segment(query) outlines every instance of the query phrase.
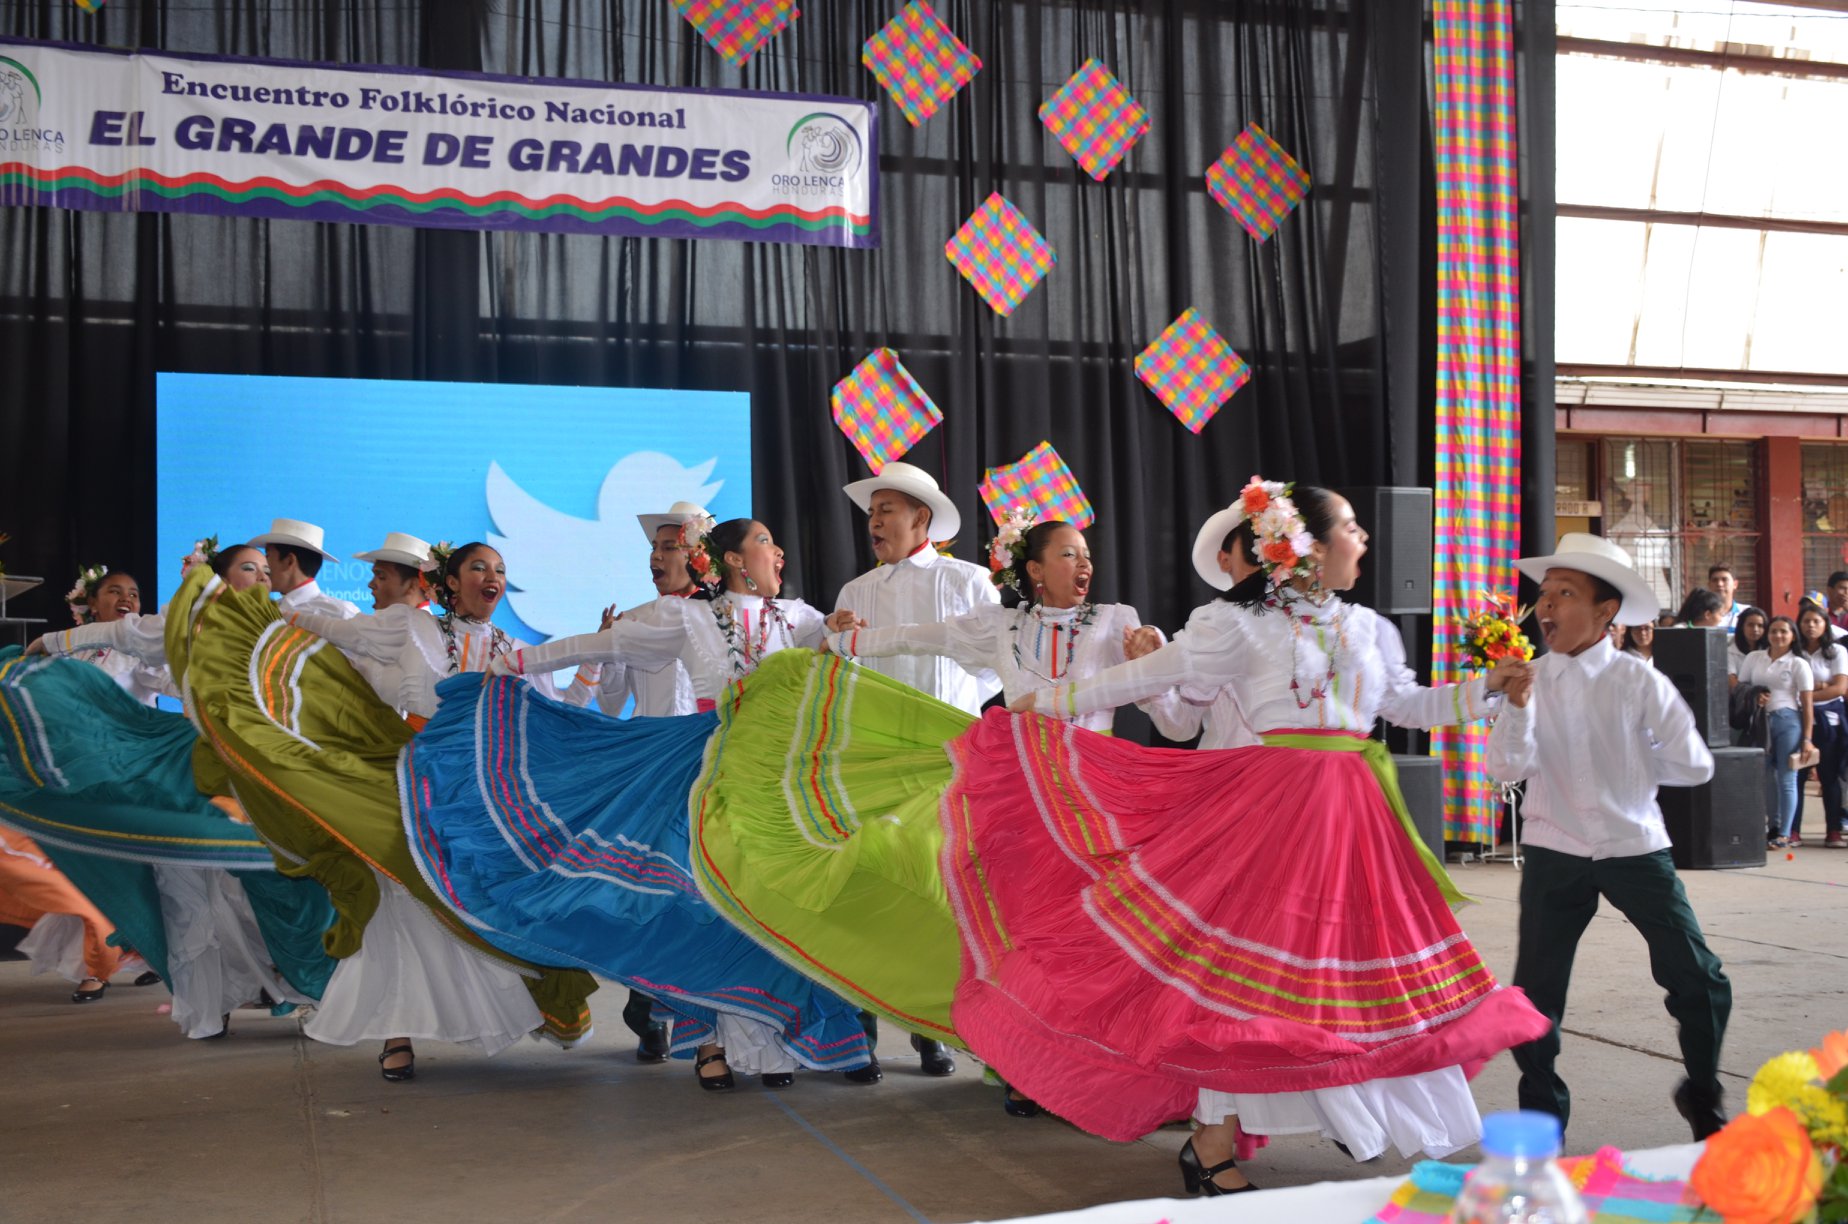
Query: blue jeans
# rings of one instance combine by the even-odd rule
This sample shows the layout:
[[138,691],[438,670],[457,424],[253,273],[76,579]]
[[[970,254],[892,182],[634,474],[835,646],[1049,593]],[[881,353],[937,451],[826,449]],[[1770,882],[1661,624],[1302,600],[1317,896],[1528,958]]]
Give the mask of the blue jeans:
[[1770,822],[1769,837],[1787,837],[1795,820],[1799,798],[1796,772],[1789,768],[1789,757],[1797,751],[1801,741],[1801,718],[1796,710],[1782,709],[1770,712],[1768,719],[1768,740],[1766,749],[1767,811]]

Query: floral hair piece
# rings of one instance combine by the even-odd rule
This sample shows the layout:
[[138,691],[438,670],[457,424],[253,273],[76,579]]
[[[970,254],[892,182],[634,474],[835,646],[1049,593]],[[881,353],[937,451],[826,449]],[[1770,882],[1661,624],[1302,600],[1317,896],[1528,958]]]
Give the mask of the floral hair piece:
[[679,544],[686,556],[689,572],[697,583],[708,588],[715,588],[721,583],[725,567],[722,558],[713,556],[709,543],[710,536],[717,524],[712,516],[695,514],[683,520],[679,529]]
[[1037,511],[1022,503],[1003,515],[998,533],[990,545],[988,560],[992,582],[999,587],[1016,586],[1021,578],[1026,557],[1026,535],[1038,520]]
[[437,576],[437,582],[432,585],[439,585],[444,576],[449,558],[453,555],[456,546],[451,541],[441,540],[430,546],[429,553],[429,558],[433,566],[432,572]]
[[218,536],[215,534],[194,542],[191,551],[182,560],[182,578],[198,565],[209,565],[219,553]]
[[1268,575],[1271,585],[1281,587],[1296,577],[1313,577],[1314,563],[1309,557],[1315,541],[1292,499],[1293,483],[1266,481],[1254,474],[1241,493],[1239,501],[1240,522],[1250,522],[1253,537],[1252,550],[1254,559]]
[[95,565],[82,569],[72,588],[65,597],[77,625],[88,624],[91,614],[87,605],[109,572],[107,565]]

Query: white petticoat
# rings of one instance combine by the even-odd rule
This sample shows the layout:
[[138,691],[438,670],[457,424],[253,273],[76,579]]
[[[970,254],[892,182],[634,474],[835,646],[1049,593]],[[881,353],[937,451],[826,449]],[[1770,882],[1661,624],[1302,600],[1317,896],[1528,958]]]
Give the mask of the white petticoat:
[[796,1071],[799,1064],[794,1056],[780,1040],[778,1030],[768,1023],[720,1011],[717,1015],[716,1036],[725,1051],[726,1065],[736,1074],[757,1075]]
[[273,965],[242,883],[223,868],[182,867],[158,864],[153,867],[168,948],[168,986],[172,994],[172,1018],[188,1038],[201,1039],[217,1035],[223,1029],[223,1017],[232,1010],[255,1003],[265,990],[276,1001],[310,1005],[314,1001],[294,990]]
[[50,974],[79,984],[89,976],[85,962],[85,923],[75,914],[45,913],[35,922],[30,931],[17,945],[16,951],[30,960],[32,976]]
[[1480,1140],[1482,1121],[1462,1069],[1454,1066],[1412,1076],[1382,1079],[1336,1088],[1277,1094],[1235,1094],[1202,1089],[1194,1118],[1204,1124],[1216,1124],[1236,1115],[1245,1133],[1265,1136],[1317,1133],[1345,1144],[1358,1162],[1383,1154],[1390,1143],[1407,1159],[1421,1152],[1435,1158],[1448,1156]]
[[542,1027],[543,1018],[517,971],[470,948],[448,933],[403,887],[374,872],[380,891],[379,907],[364,929],[361,950],[338,962],[318,1007],[303,1027],[308,1036],[324,1043],[344,1046],[399,1037],[453,1042],[487,1055],[495,1054]]

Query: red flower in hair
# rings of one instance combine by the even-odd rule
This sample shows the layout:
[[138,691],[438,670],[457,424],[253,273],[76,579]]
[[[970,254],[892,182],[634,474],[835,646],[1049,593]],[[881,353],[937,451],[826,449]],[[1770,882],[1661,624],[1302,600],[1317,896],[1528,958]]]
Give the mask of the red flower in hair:
[[1241,503],[1248,516],[1255,516],[1263,512],[1270,504],[1270,495],[1261,484],[1254,481],[1243,490],[1241,496]]
[[1294,551],[1288,540],[1267,540],[1262,547],[1264,560],[1274,565],[1286,566],[1293,565],[1296,560]]

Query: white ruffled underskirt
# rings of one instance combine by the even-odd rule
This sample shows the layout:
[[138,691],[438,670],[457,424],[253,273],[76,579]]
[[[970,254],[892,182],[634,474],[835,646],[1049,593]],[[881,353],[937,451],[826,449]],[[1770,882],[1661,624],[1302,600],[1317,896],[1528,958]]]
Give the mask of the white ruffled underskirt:
[[223,1029],[225,1015],[238,1008],[255,1004],[265,990],[273,1000],[311,1006],[314,1001],[294,990],[274,967],[241,881],[223,869],[158,865],[153,867],[168,948],[168,986],[172,996],[172,1017],[187,1038],[200,1039],[215,1036]]
[[365,927],[360,951],[338,962],[322,999],[303,1029],[314,1040],[341,1046],[400,1037],[451,1042],[491,1056],[542,1027],[543,1019],[520,975],[513,968],[472,950],[448,933],[403,887],[375,872],[380,892],[379,908]]
[[28,958],[33,976],[49,974],[78,984],[89,976],[85,960],[85,927],[82,919],[74,914],[46,913],[36,921],[27,935],[19,941],[15,951]]
[[1345,1144],[1358,1162],[1382,1155],[1390,1144],[1408,1159],[1420,1153],[1442,1159],[1480,1140],[1482,1121],[1462,1068],[1454,1066],[1412,1076],[1375,1080],[1353,1085],[1295,1093],[1237,1094],[1201,1089],[1194,1119],[1209,1126],[1236,1116],[1243,1131],[1255,1135],[1319,1134]]
[[752,1075],[793,1072],[799,1068],[798,1062],[780,1040],[778,1030],[773,1026],[764,1022],[720,1011],[717,1015],[716,1036],[725,1051],[726,1064],[735,1074]]

